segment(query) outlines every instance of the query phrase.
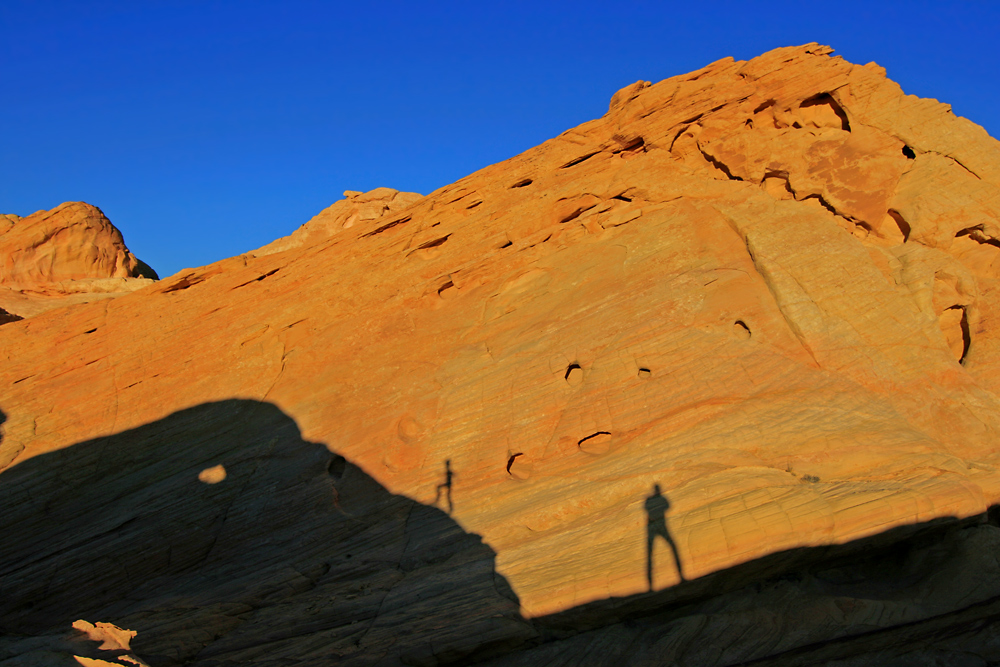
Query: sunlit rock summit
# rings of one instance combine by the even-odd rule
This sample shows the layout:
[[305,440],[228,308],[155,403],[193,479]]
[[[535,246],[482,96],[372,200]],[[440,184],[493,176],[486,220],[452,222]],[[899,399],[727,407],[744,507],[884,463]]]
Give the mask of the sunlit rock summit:
[[109,298],[148,286],[157,276],[153,270],[129,251],[119,231],[98,208],[82,202],[67,202],[49,211],[42,210],[23,218],[8,214],[0,217],[0,308],[18,317],[27,317],[59,307]]
[[[615,94],[606,115],[423,197],[387,189],[347,195],[297,232],[255,252],[182,272],[113,299],[55,310],[1,325],[3,437],[0,454],[0,664],[75,653],[66,636],[78,619],[138,633],[119,653],[154,665],[740,665],[955,664],[971,655],[1000,662],[1000,527],[1000,319],[1000,143],[938,101],[906,96],[876,64],[854,65],[813,44],[773,51],[747,62],[726,59],[660,83],[636,82]],[[103,261],[115,278],[130,260]]]

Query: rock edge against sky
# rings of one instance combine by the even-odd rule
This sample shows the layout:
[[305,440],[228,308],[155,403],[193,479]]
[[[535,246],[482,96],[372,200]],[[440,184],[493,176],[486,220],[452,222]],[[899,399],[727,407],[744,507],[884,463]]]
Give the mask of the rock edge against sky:
[[[772,51],[746,63],[727,59],[654,85],[641,81],[616,93],[605,116],[421,198],[389,190],[350,194],[292,235],[253,253],[192,269],[113,299],[52,310],[0,326],[6,356],[1,486],[4,534],[24,537],[0,548],[2,626],[25,637],[63,633],[76,618],[112,623],[139,632],[130,648],[154,665],[340,659],[346,664],[444,664],[492,657],[496,664],[536,664],[547,651],[621,659],[615,648],[701,665],[772,659],[837,639],[846,655],[862,655],[871,631],[892,631],[903,656],[912,627],[990,609],[1000,590],[994,547],[1000,533],[986,511],[1000,499],[997,290],[1000,273],[1000,143],[938,102],[907,96],[875,65],[852,65],[815,44]],[[842,574],[769,580],[755,598],[741,587],[838,552],[833,545],[857,548]],[[858,552],[907,543],[893,576]],[[968,650],[967,626],[948,621],[957,650]],[[911,541],[938,525],[932,545]]]

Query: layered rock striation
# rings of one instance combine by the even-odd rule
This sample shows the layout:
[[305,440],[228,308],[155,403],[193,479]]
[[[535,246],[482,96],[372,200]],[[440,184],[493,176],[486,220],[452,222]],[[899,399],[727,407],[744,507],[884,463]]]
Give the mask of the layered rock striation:
[[606,115],[419,199],[390,191],[348,196],[291,236],[259,251],[177,274],[142,292],[2,326],[5,422],[0,450],[0,532],[20,538],[0,545],[0,627],[25,641],[64,630],[79,617],[137,631],[132,650],[151,665],[404,664],[837,664],[1000,659],[995,618],[1000,601],[999,530],[993,506],[1000,500],[1000,342],[996,293],[1000,270],[1000,143],[938,102],[907,96],[875,65],[854,66],[815,44],[773,51],[748,62],[728,60],[654,84],[640,81],[616,93]]

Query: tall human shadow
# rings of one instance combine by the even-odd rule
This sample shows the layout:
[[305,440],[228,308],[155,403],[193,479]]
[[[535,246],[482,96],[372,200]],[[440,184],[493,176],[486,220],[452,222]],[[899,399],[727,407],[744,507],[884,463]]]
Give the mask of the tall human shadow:
[[659,484],[654,484],[652,494],[646,499],[644,507],[647,514],[647,554],[646,565],[648,586],[650,591],[654,591],[654,561],[653,557],[656,538],[661,536],[671,550],[678,574],[681,582],[685,581],[682,566],[677,547],[667,527],[666,514],[670,507],[669,501],[662,494]]
[[[31,458],[0,474],[0,634],[40,635],[66,631],[76,619],[111,622],[139,632],[131,647],[153,666],[241,663],[265,652],[276,662],[340,661],[352,664],[434,664],[467,660],[472,653],[517,645],[537,634],[520,615],[517,596],[495,569],[495,551],[439,510],[390,493],[360,468],[321,444],[302,440],[296,423],[272,404],[246,400],[227,400],[187,409],[141,427]],[[308,651],[292,639],[307,635],[324,637]]]

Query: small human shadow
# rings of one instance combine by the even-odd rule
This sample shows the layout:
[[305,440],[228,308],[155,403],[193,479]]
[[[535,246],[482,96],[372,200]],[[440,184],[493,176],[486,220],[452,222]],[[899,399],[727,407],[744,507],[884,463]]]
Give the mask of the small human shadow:
[[645,509],[648,518],[647,523],[647,579],[650,591],[653,591],[653,550],[656,537],[662,537],[670,547],[681,582],[685,581],[678,549],[667,527],[666,514],[670,507],[670,503],[662,494],[659,484],[653,484],[653,493],[645,500]]
[[438,505],[442,492],[445,491],[448,507],[448,514],[453,513],[452,489],[453,485],[453,478],[455,475],[450,466],[450,459],[445,462],[446,466],[445,473],[445,481],[436,487],[436,493],[434,505]]

